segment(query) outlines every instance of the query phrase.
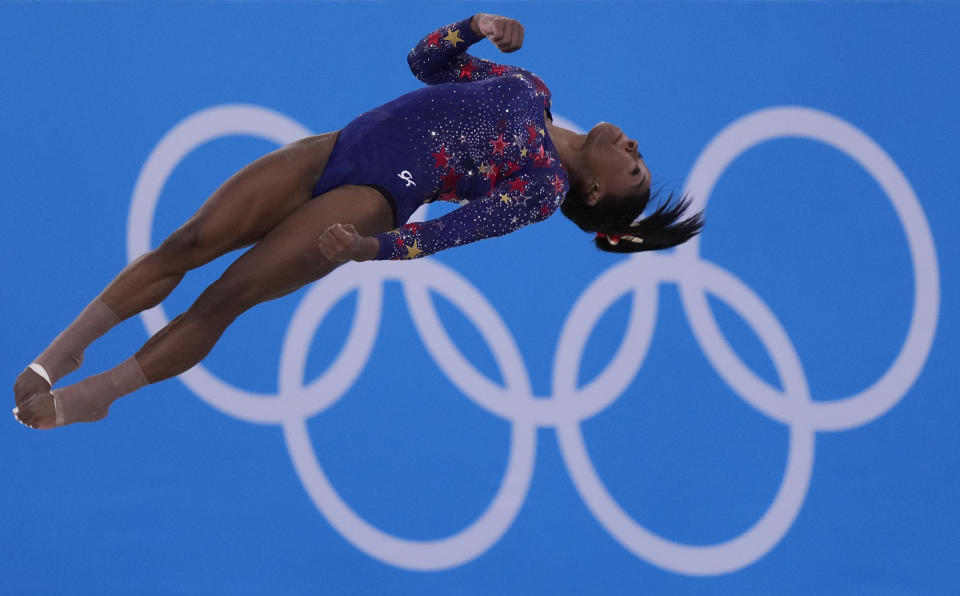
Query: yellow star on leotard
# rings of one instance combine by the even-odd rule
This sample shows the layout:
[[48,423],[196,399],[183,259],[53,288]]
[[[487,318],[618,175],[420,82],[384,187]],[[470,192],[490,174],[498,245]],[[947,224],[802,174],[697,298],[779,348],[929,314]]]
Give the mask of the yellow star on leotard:
[[460,38],[459,33],[457,29],[450,29],[449,33],[443,38],[449,41],[455,46],[459,43],[463,42],[462,38]]
[[485,164],[481,164],[478,168],[478,170],[481,174],[485,174],[488,171],[489,167],[484,163]]
[[504,193],[502,193],[501,195],[500,193],[500,198],[501,202],[509,203],[512,200],[510,196]]
[[538,132],[542,135],[546,134],[545,133],[544,129],[542,128],[537,128]]
[[528,152],[527,148],[523,148],[520,153],[522,157],[526,157],[526,156]]
[[423,251],[417,246],[417,242],[418,241],[414,240],[414,244],[411,246],[404,246],[407,250],[407,254],[403,259],[413,259]]

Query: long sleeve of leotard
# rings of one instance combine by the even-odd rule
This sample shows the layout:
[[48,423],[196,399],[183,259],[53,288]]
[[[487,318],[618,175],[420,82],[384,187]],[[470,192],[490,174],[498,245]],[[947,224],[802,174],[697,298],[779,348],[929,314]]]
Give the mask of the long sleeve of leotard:
[[381,245],[376,260],[393,260],[418,258],[449,248],[509,233],[529,224],[546,219],[557,209],[569,188],[567,180],[558,176],[555,170],[546,167],[541,171],[498,182],[487,195],[464,204],[450,213],[430,221],[409,223],[389,232],[376,235]]
[[473,56],[465,52],[468,47],[484,38],[473,33],[470,24],[472,16],[463,20],[440,28],[424,37],[409,53],[407,59],[412,72],[420,80],[429,85],[444,83],[469,82],[517,72],[531,74],[526,70],[518,67],[500,64]]

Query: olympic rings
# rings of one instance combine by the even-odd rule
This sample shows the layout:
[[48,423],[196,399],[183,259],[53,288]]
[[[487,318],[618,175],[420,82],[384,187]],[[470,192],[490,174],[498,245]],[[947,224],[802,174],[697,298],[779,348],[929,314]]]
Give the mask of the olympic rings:
[[[813,400],[801,362],[785,330],[765,302],[733,274],[701,258],[697,236],[669,255],[647,254],[631,257],[602,272],[581,294],[564,322],[555,355],[550,396],[534,396],[523,357],[507,325],[480,291],[453,270],[431,259],[401,264],[376,263],[338,269],[312,286],[300,302],[285,336],[280,357],[278,391],[273,395],[256,394],[231,386],[199,365],[179,377],[196,395],[227,414],[251,422],[281,425],[294,466],[316,506],[336,530],[358,549],[386,563],[407,569],[440,570],[468,563],[493,546],[511,526],[526,498],[534,468],[537,427],[555,428],[564,460],[583,502],[609,534],[635,555],[678,574],[705,575],[734,572],[761,558],[779,542],[793,524],[810,485],[816,432],[850,429],[876,419],[894,406],[914,384],[929,355],[939,315],[939,272],[931,231],[914,191],[892,159],[863,132],[835,116],[808,107],[773,107],[746,115],[723,129],[706,147],[694,164],[685,190],[695,197],[694,210],[704,207],[720,175],[738,156],[757,144],[781,137],[802,137],[826,143],[849,155],[874,178],[891,200],[906,233],[914,271],[914,306],[910,327],[899,354],[881,378],[858,394],[834,401]],[[658,284],[677,283],[691,330],[709,362],[735,393],[760,412],[788,426],[790,441],[784,478],[771,506],[750,528],[731,540],[710,546],[685,545],[657,536],[631,519],[610,494],[590,460],[579,423],[609,407],[633,380],[648,352],[657,315]],[[383,532],[362,519],[343,500],[322,470],[309,437],[305,420],[323,412],[347,392],[368,363],[381,321],[384,282],[400,281],[415,326],[433,360],[458,390],[485,410],[512,423],[510,453],[501,484],[489,507],[468,527],[442,540],[409,541]],[[228,135],[250,135],[285,144],[312,133],[283,115],[258,106],[228,105],[209,108],[186,118],[161,139],[145,163],[135,186],[128,224],[127,253],[129,262],[150,249],[151,224],[162,187],[178,162],[203,143]],[[634,296],[623,341],[608,365],[588,385],[578,388],[576,376],[588,337],[603,313],[628,291]],[[745,365],[721,333],[707,302],[708,293],[728,304],[749,325],[770,355],[783,390],[766,383]],[[351,332],[339,355],[319,378],[305,384],[306,357],[316,330],[332,307],[354,289],[359,296]],[[447,332],[428,294],[441,294],[471,320],[493,355],[504,384],[492,381],[470,363]],[[169,320],[160,305],[141,315],[149,335],[158,332]]]

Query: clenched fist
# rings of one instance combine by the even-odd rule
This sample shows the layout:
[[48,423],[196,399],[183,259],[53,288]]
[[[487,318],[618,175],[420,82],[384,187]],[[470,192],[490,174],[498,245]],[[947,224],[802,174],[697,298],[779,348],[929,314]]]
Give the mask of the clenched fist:
[[379,241],[375,238],[360,235],[352,224],[334,224],[326,229],[319,239],[319,247],[325,258],[334,263],[340,263],[351,260],[358,261],[364,261],[374,259],[379,251]]
[[517,20],[497,15],[479,13],[471,19],[471,27],[476,35],[481,35],[491,40],[502,52],[507,53],[518,50],[522,46],[524,34],[524,28]]

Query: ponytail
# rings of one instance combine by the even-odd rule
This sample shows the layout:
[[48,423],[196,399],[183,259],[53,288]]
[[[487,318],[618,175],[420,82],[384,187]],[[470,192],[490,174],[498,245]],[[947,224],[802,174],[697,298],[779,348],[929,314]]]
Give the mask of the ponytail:
[[690,205],[691,199],[683,195],[677,201],[672,193],[648,216],[638,220],[651,198],[656,199],[660,191],[656,191],[652,198],[649,190],[625,197],[604,196],[594,205],[587,204],[585,185],[575,172],[569,171],[570,189],[560,207],[562,213],[586,232],[597,233],[594,240],[596,248],[609,252],[628,253],[668,248],[682,243],[700,232],[704,224],[703,212],[699,212],[681,221],[681,217]]
[[679,245],[700,232],[704,224],[703,212],[699,212],[689,218],[679,221],[689,206],[691,199],[684,195],[673,205],[674,197],[672,192],[665,201],[659,205],[653,213],[646,217],[623,226],[604,227],[595,237],[595,244],[597,248],[608,252],[627,253],[664,249]]

